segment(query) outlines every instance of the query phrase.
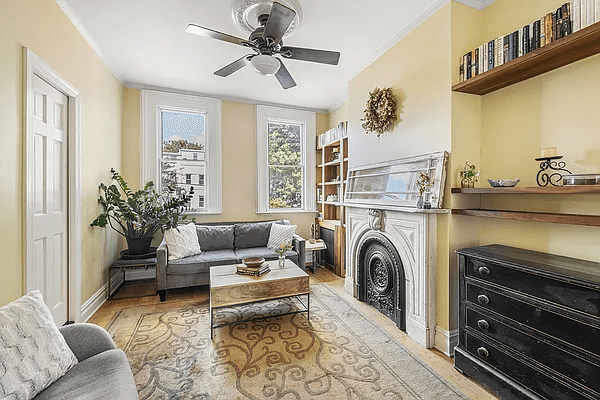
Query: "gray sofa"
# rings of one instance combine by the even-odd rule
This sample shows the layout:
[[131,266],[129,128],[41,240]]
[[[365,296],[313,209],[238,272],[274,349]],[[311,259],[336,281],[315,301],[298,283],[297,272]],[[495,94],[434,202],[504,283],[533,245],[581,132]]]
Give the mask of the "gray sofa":
[[101,327],[91,324],[71,324],[59,328],[66,342],[78,360],[77,364],[64,375],[35,397],[34,400],[58,399],[62,400],[75,399],[129,400],[138,399],[137,389],[128,359],[123,351],[117,348],[110,335]]
[[[168,248],[164,238],[157,250],[157,266],[156,270],[158,291],[161,301],[165,301],[167,289],[204,285],[209,284],[209,270],[211,266],[216,266],[240,263],[246,257],[263,257],[267,260],[274,260],[278,258],[276,251],[266,248],[272,223],[289,225],[289,221],[285,220],[277,221],[255,222],[239,222],[197,225],[198,238],[202,253],[197,255],[176,260],[168,261]],[[286,258],[291,260],[302,269],[305,270],[305,240],[296,234],[292,243],[293,249],[286,254]]]

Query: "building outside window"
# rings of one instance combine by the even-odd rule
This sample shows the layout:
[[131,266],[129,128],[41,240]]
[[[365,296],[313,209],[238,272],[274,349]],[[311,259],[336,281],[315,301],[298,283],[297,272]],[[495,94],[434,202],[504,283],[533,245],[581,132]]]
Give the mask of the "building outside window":
[[194,195],[190,204],[190,213],[205,213],[218,214],[222,212],[222,141],[221,136],[222,113],[220,100],[188,95],[147,90],[141,91],[142,126],[142,144],[141,148],[142,168],[140,176],[142,185],[149,181],[157,182],[157,188],[161,190],[171,187],[189,191],[190,187],[194,187]]
[[[195,190],[191,203],[193,211],[200,211],[204,206],[204,200],[200,201],[200,197],[204,198],[204,185],[193,185],[192,180],[192,175],[202,175],[206,171],[204,138],[205,134],[205,115],[201,113],[194,113],[167,111],[163,111],[161,117],[162,143],[161,176],[161,185],[163,189],[172,186],[185,189],[189,192],[191,187]],[[198,204],[203,206],[194,207]]]
[[263,106],[257,106],[257,133],[258,153],[257,157],[258,171],[259,213],[305,211],[311,211],[315,209],[315,171],[314,166],[315,155],[316,113]]

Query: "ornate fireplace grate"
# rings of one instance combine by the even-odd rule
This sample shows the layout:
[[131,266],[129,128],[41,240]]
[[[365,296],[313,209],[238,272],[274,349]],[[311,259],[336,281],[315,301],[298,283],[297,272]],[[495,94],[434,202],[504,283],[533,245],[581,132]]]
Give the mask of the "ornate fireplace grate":
[[394,321],[401,330],[406,331],[405,306],[405,279],[403,266],[399,255],[391,241],[381,234],[376,232],[369,232],[359,246],[357,255],[358,299],[369,304]]

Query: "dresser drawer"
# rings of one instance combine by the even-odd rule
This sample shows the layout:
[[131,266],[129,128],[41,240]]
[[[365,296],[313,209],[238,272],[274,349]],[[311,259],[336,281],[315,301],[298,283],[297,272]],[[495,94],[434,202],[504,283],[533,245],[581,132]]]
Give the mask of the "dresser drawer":
[[467,258],[466,272],[468,276],[494,283],[546,300],[595,316],[600,318],[600,291],[574,284],[514,269],[474,258]]
[[565,342],[589,351],[600,357],[600,329],[595,327],[548,310],[510,297],[482,287],[466,282],[466,297],[467,301],[493,311],[501,315],[557,338]]
[[467,326],[485,335],[494,339],[565,376],[597,392],[600,399],[600,379],[589,379],[589,377],[600,377],[600,367],[577,356],[536,338],[531,335],[514,328],[503,322],[501,318],[493,317],[490,313],[480,312],[467,306]]
[[584,395],[575,391],[574,388],[569,387],[547,375],[525,364],[508,354],[504,352],[490,342],[478,338],[467,333],[466,338],[466,350],[471,354],[484,363],[509,376],[515,381],[519,383],[528,389],[549,400],[567,400],[594,399],[595,395]]

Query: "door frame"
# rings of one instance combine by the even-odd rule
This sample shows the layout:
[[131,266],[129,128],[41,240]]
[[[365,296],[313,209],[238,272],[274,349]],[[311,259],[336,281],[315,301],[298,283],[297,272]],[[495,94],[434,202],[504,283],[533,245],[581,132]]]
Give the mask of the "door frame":
[[23,212],[23,294],[32,290],[33,252],[33,244],[30,238],[33,231],[34,197],[34,179],[32,166],[28,161],[33,159],[33,121],[34,107],[33,84],[35,74],[68,97],[67,165],[68,203],[67,217],[68,253],[68,321],[80,322],[81,316],[81,285],[82,245],[82,185],[81,172],[82,168],[81,151],[81,108],[80,93],[27,47],[23,47],[23,105],[24,109],[23,128],[24,135],[23,140]]

